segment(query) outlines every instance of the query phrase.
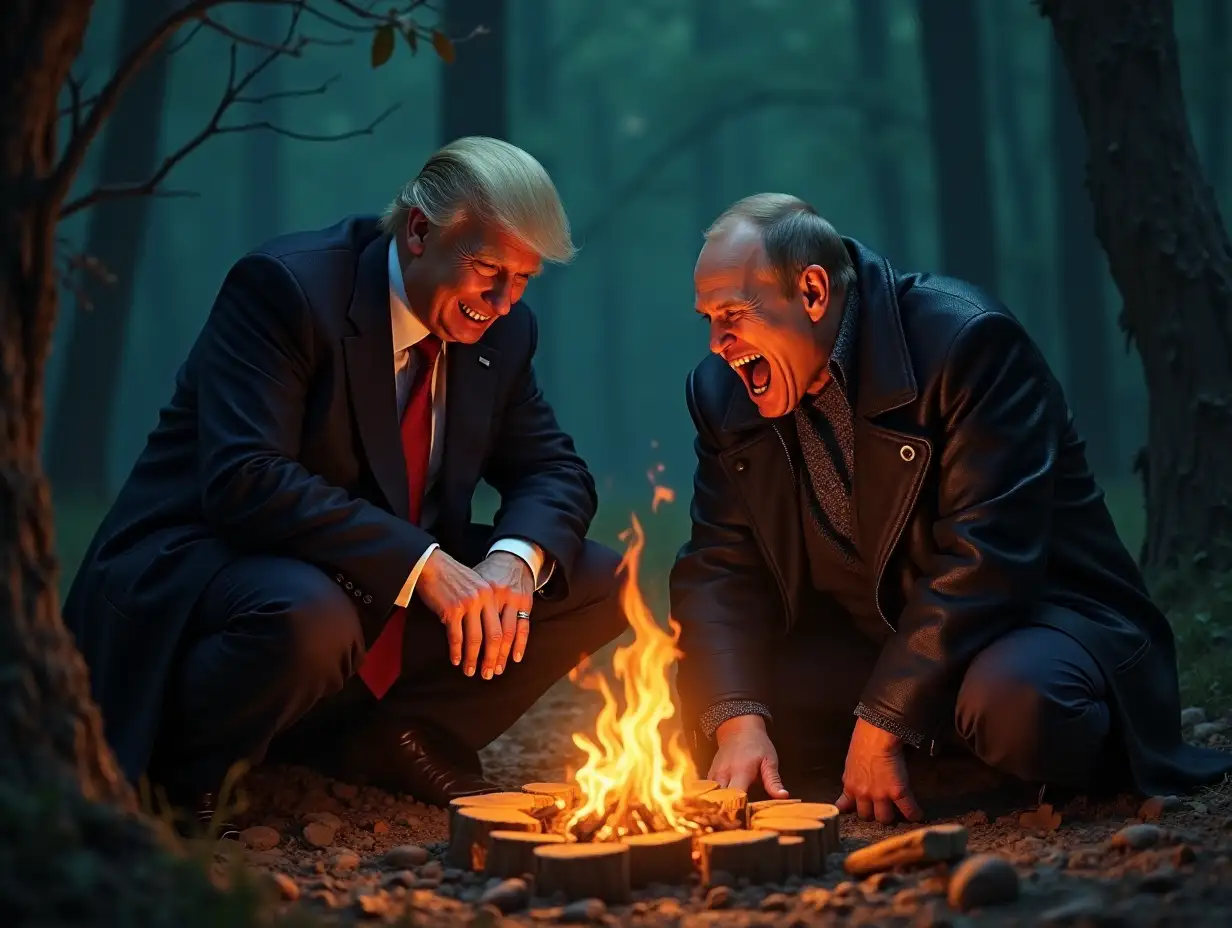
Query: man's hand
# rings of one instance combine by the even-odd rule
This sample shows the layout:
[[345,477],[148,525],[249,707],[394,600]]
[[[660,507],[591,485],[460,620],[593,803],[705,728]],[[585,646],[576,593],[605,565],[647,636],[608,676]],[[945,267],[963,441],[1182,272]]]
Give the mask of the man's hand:
[[910,790],[901,741],[895,736],[861,719],[857,719],[847,755],[843,779],[843,792],[836,804],[841,812],[858,811],[859,818],[865,820],[875,817],[878,822],[888,825],[895,821],[897,810],[909,821],[917,822],[923,819],[923,812]]
[[490,584],[495,606],[500,617],[502,637],[495,663],[495,674],[503,674],[511,649],[514,662],[520,662],[524,654],[530,629],[529,619],[517,617],[519,612],[529,614],[532,607],[534,588],[534,578],[529,565],[517,555],[504,551],[494,551],[476,567],[476,573]]
[[476,571],[465,566],[438,548],[429,555],[414,591],[429,609],[439,616],[446,626],[452,663],[456,666],[464,662],[465,675],[473,677],[482,645],[483,649],[482,676],[490,680],[503,638],[501,622],[492,585]]
[[784,787],[779,774],[777,753],[768,735],[763,717],[756,715],[744,715],[724,721],[714,733],[719,747],[710,767],[708,778],[715,780],[720,786],[748,790],[749,786],[760,779],[768,795],[776,799],[788,798],[788,792]]

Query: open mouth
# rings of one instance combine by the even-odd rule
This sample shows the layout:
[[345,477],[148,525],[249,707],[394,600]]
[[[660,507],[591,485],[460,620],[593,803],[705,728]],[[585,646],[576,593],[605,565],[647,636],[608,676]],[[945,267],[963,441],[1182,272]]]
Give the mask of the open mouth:
[[459,308],[465,317],[476,323],[482,324],[488,322],[492,316],[479,313],[472,309],[466,304],[461,301],[458,301]]
[[771,377],[771,372],[768,362],[759,354],[749,354],[730,362],[730,366],[742,377],[750,394],[754,397],[762,396],[769,388]]

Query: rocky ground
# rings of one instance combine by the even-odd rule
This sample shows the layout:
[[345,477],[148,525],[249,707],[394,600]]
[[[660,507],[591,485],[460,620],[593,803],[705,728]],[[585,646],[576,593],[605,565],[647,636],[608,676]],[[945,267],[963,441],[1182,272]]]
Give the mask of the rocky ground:
[[[853,881],[841,870],[841,857],[833,854],[827,877],[773,886],[655,887],[635,893],[632,905],[610,909],[595,900],[573,903],[532,897],[522,881],[500,883],[444,867],[439,861],[447,826],[447,813],[375,790],[327,780],[301,768],[256,770],[248,781],[249,811],[241,815],[239,837],[220,839],[213,850],[217,879],[227,880],[231,867],[242,866],[270,874],[287,910],[306,906],[343,924],[408,921],[420,926],[466,923],[476,928],[559,923],[709,926],[713,924],[787,926],[843,924],[888,926],[997,925],[1232,925],[1232,785],[1183,799],[1127,797],[1099,804],[1078,800],[1057,809],[1028,802],[1015,809],[977,790],[954,791],[954,778],[942,767],[913,780],[935,821],[960,821],[968,827],[970,854],[991,853],[1006,863],[985,861],[974,875],[942,865]],[[561,779],[577,755],[568,733],[586,729],[596,710],[589,697],[565,683],[546,696],[518,726],[484,753],[490,777],[514,788],[524,782]],[[1186,731],[1193,741],[1228,748],[1232,719],[1206,719],[1200,710],[1187,710]],[[903,830],[847,819],[841,823],[844,852]],[[832,801],[838,769],[818,774],[800,791],[805,798]],[[983,892],[1002,902],[971,908],[968,901]],[[929,800],[930,778],[937,798]]]

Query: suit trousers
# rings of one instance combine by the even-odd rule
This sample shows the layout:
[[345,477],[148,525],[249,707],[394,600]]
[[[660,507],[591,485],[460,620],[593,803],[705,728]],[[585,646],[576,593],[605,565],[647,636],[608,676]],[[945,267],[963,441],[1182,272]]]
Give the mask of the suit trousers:
[[[1104,675],[1089,652],[1069,635],[1046,625],[1032,625],[1016,629],[989,645],[972,660],[956,689],[948,721],[936,735],[938,750],[966,750],[988,766],[1024,781],[1071,789],[1086,789],[1100,776],[1111,755],[1113,719]],[[777,650],[771,734],[785,761],[794,755],[806,756],[809,742],[846,740],[855,722],[853,715],[881,647],[843,618],[827,617],[799,624]]]
[[[379,702],[356,675],[367,645],[354,601],[325,571],[286,557],[238,557],[215,577],[201,596],[168,693],[151,769],[153,779],[180,793],[215,790],[234,762],[261,763],[273,747],[297,745],[290,753],[299,758],[305,740],[313,742],[317,756],[327,760],[331,748],[375,713],[390,713],[399,725],[430,731],[469,752],[478,751],[508,729],[532,704],[581,660],[621,634],[628,627],[617,598],[619,556],[609,548],[588,540],[570,575],[568,595],[559,599],[535,598],[528,646],[520,664],[508,660],[505,673],[490,680],[467,676],[450,662],[445,626],[414,597],[408,610],[401,676]],[[476,565],[487,553],[492,527],[475,525],[467,532],[466,550],[448,552],[464,563]]]

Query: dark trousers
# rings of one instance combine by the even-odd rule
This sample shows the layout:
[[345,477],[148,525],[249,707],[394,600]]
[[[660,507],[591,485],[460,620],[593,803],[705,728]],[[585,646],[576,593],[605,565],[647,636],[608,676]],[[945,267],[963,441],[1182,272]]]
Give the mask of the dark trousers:
[[[958,689],[952,711],[953,723],[937,738],[939,749],[964,748],[996,770],[1028,782],[1081,790],[1090,785],[1108,759],[1113,719],[1103,673],[1087,650],[1071,637],[1050,627],[1034,625],[1017,629],[988,645],[971,663]],[[823,736],[847,735],[854,724],[853,714],[881,648],[843,620],[800,624],[777,650],[772,733],[776,744],[798,745]]]
[[[445,626],[414,597],[407,616],[402,674],[380,702],[374,699],[356,673],[365,652],[364,633],[353,600],[327,573],[300,561],[274,557],[243,557],[223,569],[203,592],[194,615],[192,639],[187,643],[169,691],[152,767],[153,777],[186,792],[214,790],[234,761],[262,762],[272,747],[289,747],[291,756],[306,742],[314,743],[322,757],[376,713],[388,713],[400,724],[427,729],[470,751],[478,751],[507,730],[534,702],[581,660],[621,634],[627,624],[616,597],[619,556],[610,549],[588,540],[570,575],[568,596],[557,601],[535,597],[527,649],[521,663],[508,662],[504,674],[486,681],[450,664]],[[476,564],[486,555],[492,528],[472,525],[465,551],[449,553],[465,563]]]

